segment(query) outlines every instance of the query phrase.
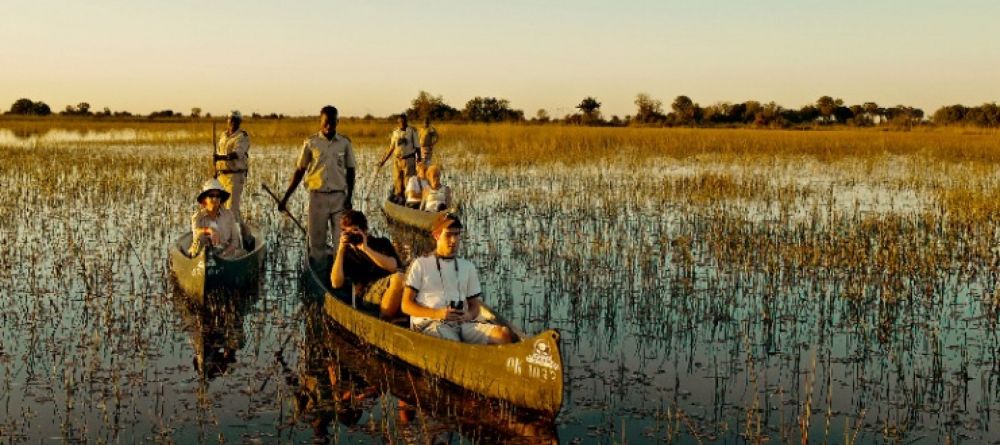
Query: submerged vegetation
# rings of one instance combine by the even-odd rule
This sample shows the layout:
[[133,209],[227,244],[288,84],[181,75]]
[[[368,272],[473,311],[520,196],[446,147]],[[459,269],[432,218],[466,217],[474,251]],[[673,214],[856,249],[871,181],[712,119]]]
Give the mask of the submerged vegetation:
[[[567,387],[564,409],[553,425],[562,441],[702,443],[982,443],[999,441],[1000,359],[997,228],[1000,217],[1000,140],[993,131],[919,130],[768,131],[443,124],[436,159],[443,163],[467,225],[464,253],[480,267],[486,301],[531,333],[554,326],[563,332]],[[454,441],[494,440],[498,430],[412,405],[419,390],[441,395],[433,382],[331,384],[330,367],[377,375],[363,357],[360,366],[339,363],[342,352],[331,352],[297,295],[300,235],[257,190],[286,181],[302,138],[316,129],[314,120],[247,120],[254,146],[244,208],[248,219],[264,228],[270,248],[260,298],[220,323],[238,339],[235,362],[209,379],[191,367],[198,337],[188,325],[212,326],[211,317],[193,322],[167,279],[165,246],[185,227],[197,186],[208,172],[211,127],[205,122],[116,122],[66,119],[13,119],[0,123],[0,189],[0,234],[7,251],[0,269],[0,388],[0,442],[30,441],[57,424],[60,436],[71,440],[197,442],[250,440],[302,442],[317,436],[334,441],[373,441],[454,433]],[[414,235],[388,227],[376,208],[388,186],[388,176],[371,177],[373,161],[385,144],[391,123],[344,120],[339,130],[353,139],[359,151],[359,187],[371,189],[356,206],[369,213],[374,230],[404,242]],[[502,416],[508,430],[525,431],[515,416]],[[302,193],[289,206],[298,215],[305,211]],[[415,424],[397,412],[420,410]],[[426,247],[403,249],[408,257]]]

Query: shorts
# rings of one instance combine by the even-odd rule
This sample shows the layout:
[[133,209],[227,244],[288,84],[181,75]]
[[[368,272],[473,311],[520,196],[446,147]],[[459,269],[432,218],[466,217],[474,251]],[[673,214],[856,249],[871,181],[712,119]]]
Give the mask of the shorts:
[[414,325],[413,329],[419,332],[429,335],[449,340],[478,344],[485,344],[489,343],[490,333],[500,326],[492,323],[476,321],[466,322],[446,322],[439,320],[428,320],[418,325]]
[[364,286],[361,292],[362,300],[365,302],[370,303],[375,305],[379,305],[384,294],[390,285],[392,274],[390,274]]

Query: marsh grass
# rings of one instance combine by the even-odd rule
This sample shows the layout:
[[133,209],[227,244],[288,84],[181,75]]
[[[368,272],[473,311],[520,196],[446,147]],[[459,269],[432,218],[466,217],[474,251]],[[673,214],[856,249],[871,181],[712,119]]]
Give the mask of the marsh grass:
[[[445,164],[445,180],[455,188],[467,229],[464,252],[478,265],[487,302],[532,333],[551,326],[562,330],[567,383],[566,406],[557,421],[562,440],[636,442],[649,435],[674,443],[758,442],[863,443],[996,441],[998,384],[997,288],[998,142],[993,132],[767,131],[440,125],[442,144],[435,156]],[[182,328],[165,265],[165,246],[186,226],[196,190],[208,170],[201,160],[210,145],[204,122],[135,123],[133,139],[14,136],[0,165],[0,241],[6,249],[1,264],[0,402],[12,408],[0,427],[2,440],[27,441],[55,422],[63,437],[102,440],[210,441],[252,430],[250,439],[301,442],[312,436],[311,414],[288,409],[297,387],[280,378],[273,356],[278,350],[292,369],[309,369],[306,337],[297,297],[301,237],[258,190],[263,181],[279,189],[288,178],[301,137],[315,130],[313,121],[249,122],[246,127],[256,136],[245,210],[248,219],[266,227],[269,249],[262,298],[243,319],[248,342],[229,374],[204,383],[190,370],[190,334]],[[408,257],[426,249],[418,237],[388,226],[377,209],[389,178],[369,174],[390,127],[346,122],[341,129],[356,140],[361,164],[359,186],[373,188],[368,200],[355,205],[369,213],[373,229],[411,247]],[[332,440],[373,441],[399,433],[388,401],[366,404],[365,427],[333,428]],[[21,122],[44,133],[54,122],[83,133],[117,130],[121,124],[53,120]],[[408,428],[425,436],[443,422],[429,419]],[[305,193],[297,192],[289,207],[303,216]]]

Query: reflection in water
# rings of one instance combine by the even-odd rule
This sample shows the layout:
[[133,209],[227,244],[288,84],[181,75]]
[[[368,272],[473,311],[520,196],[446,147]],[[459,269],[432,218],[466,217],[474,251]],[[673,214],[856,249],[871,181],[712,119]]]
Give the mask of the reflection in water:
[[175,288],[172,300],[175,310],[183,321],[184,330],[188,332],[194,353],[192,365],[199,376],[208,381],[226,373],[230,365],[236,363],[238,351],[245,346],[244,318],[257,301],[259,292],[233,293],[220,293],[206,296],[204,304],[199,304],[196,299],[192,298]]
[[424,377],[421,371],[385,357],[366,347],[357,345],[355,340],[324,314],[320,304],[309,304],[304,310],[304,336],[295,373],[283,365],[299,420],[310,424],[317,438],[326,439],[330,423],[334,421],[351,430],[358,430],[389,443],[450,443],[471,441],[477,443],[559,443],[553,419],[539,419],[537,414],[519,411],[506,405],[463,390],[438,379]]

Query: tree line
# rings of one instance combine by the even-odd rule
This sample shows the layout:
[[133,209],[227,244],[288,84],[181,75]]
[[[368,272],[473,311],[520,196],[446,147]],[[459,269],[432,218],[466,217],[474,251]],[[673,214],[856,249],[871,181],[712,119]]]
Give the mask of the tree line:
[[[559,118],[551,116],[546,109],[539,109],[531,118],[526,118],[523,110],[515,109],[507,99],[492,97],[473,97],[460,110],[448,104],[442,96],[420,91],[404,112],[412,121],[429,118],[435,121],[558,123],[575,125],[606,126],[721,127],[791,128],[798,126],[833,125],[862,127],[879,126],[910,127],[917,125],[964,125],[986,127],[1000,127],[1000,107],[995,102],[976,107],[953,105],[941,107],[928,117],[921,108],[903,105],[884,107],[874,102],[849,105],[841,99],[825,95],[810,104],[797,108],[787,108],[772,102],[765,103],[753,100],[742,102],[718,102],[704,107],[685,95],[677,96],[666,110],[662,101],[644,93],[637,94],[634,101],[636,113],[621,117],[614,115],[608,118],[601,111],[601,102],[593,96],[584,97],[574,108],[578,111]],[[71,116],[124,117],[139,116],[126,111],[113,111],[106,107],[101,111],[92,111],[89,103],[83,101],[75,106],[68,106],[57,114]],[[46,103],[23,98],[14,102],[5,114],[46,116],[54,113]],[[211,113],[202,114],[201,108],[193,107],[188,115],[168,109],[155,111],[144,117],[152,118],[211,118]],[[280,119],[288,117],[277,113],[265,114],[252,113],[250,117],[258,119]],[[367,114],[363,119],[380,119]]]

